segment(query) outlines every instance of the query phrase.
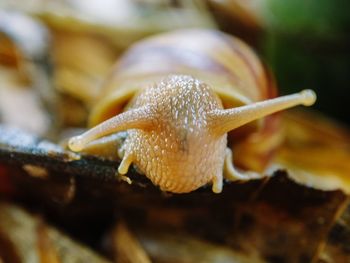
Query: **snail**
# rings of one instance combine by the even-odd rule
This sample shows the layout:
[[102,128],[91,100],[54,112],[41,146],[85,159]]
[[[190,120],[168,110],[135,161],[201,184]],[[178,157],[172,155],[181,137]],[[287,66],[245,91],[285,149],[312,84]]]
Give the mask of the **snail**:
[[92,142],[101,137],[127,130],[127,137],[119,151],[122,160],[118,169],[120,175],[125,175],[132,163],[163,191],[178,193],[187,193],[211,183],[213,192],[220,193],[223,187],[223,179],[234,180],[248,180],[259,177],[258,173],[251,171],[243,171],[236,168],[232,161],[232,151],[227,145],[227,134],[231,131],[276,112],[298,105],[312,105],[317,98],[313,90],[305,90],[295,94],[275,98],[275,91],[265,68],[250,47],[239,39],[214,30],[196,29],[185,29],[161,34],[141,41],[133,45],[120,59],[103,86],[103,94],[92,110],[89,121],[92,128],[80,135],[73,137],[69,140],[68,146],[72,151],[81,152]]

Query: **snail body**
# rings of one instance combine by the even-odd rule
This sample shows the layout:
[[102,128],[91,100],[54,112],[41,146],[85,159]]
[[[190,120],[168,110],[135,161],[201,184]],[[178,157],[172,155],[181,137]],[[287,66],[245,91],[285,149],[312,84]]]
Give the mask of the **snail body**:
[[119,61],[105,85],[101,99],[94,108],[90,117],[90,125],[94,127],[83,134],[72,138],[69,142],[70,150],[81,151],[91,142],[101,137],[114,133],[127,130],[129,134],[120,150],[122,161],[118,169],[119,173],[123,175],[127,173],[129,166],[133,163],[156,185],[162,190],[177,193],[190,192],[211,182],[214,193],[222,192],[223,177],[233,180],[247,180],[260,176],[253,172],[239,172],[232,163],[232,151],[227,146],[227,133],[246,124],[278,111],[301,104],[310,105],[315,101],[314,93],[308,90],[297,94],[271,99],[276,94],[271,86],[266,71],[253,51],[240,40],[216,31],[204,30],[181,30],[146,39],[133,46]]

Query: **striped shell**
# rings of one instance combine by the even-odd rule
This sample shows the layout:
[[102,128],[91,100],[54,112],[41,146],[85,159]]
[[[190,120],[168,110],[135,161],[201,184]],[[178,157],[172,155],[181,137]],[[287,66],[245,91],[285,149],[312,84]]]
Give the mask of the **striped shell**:
[[265,68],[251,48],[239,39],[214,30],[180,30],[149,38],[132,46],[117,63],[102,90],[101,98],[90,115],[90,126],[93,126],[123,111],[125,106],[135,93],[153,83],[162,79],[166,76],[172,74],[190,75],[209,85],[219,96],[225,108],[230,108],[247,104],[276,96],[276,90]]

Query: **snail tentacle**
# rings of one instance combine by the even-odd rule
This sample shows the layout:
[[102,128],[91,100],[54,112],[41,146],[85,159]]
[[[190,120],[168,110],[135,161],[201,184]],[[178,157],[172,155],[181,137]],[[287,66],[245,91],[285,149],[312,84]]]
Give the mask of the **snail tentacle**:
[[299,105],[303,105],[308,106],[312,105],[316,101],[316,97],[315,93],[311,90],[304,90],[299,93],[283,96],[267,100],[254,103],[239,107],[228,109],[223,110],[219,109],[214,110],[208,113],[211,128],[214,134],[221,135],[246,124],[282,110],[283,110]]
[[217,175],[213,177],[212,184],[212,191],[215,193],[221,193],[223,188],[223,178],[222,174],[218,175]]
[[124,131],[130,129],[146,129],[151,127],[154,119],[151,109],[151,105],[147,105],[142,107],[134,109],[129,110],[107,120],[87,131],[81,135],[74,137],[70,139],[68,144],[69,148],[73,151],[79,151],[83,150],[88,143],[104,136],[117,132]]
[[126,174],[128,172],[129,168],[132,163],[134,159],[134,156],[131,154],[125,154],[118,168],[118,173],[122,175]]

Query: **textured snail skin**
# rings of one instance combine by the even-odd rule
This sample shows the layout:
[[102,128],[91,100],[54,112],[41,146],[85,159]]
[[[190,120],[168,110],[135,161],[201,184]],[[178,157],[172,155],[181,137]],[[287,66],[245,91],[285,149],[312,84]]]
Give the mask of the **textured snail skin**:
[[[155,185],[159,186],[161,190],[176,193],[188,193],[211,182],[213,192],[218,193],[222,192],[223,178],[234,180],[249,180],[253,178],[260,178],[260,174],[249,171],[243,172],[236,170],[232,162],[232,151],[227,146],[227,133],[234,129],[278,111],[302,104],[309,106],[315,102],[316,96],[312,91],[306,90],[296,94],[275,98],[264,97],[256,99],[264,93],[268,94],[265,86],[267,82],[262,80],[257,81],[254,89],[258,90],[258,83],[264,83],[264,92],[255,96],[251,103],[241,106],[225,109],[222,98],[230,102],[245,101],[246,95],[239,101],[235,95],[244,94],[244,85],[253,84],[253,77],[251,82],[240,81],[236,78],[227,82],[221,82],[209,72],[205,75],[203,69],[191,68],[191,73],[199,71],[194,76],[182,73],[183,67],[173,68],[174,74],[169,74],[166,69],[162,74],[158,74],[159,68],[140,68],[147,70],[147,74],[135,77],[137,81],[126,87],[134,87],[138,80],[139,86],[138,92],[131,92],[123,86],[121,79],[125,78],[124,70],[130,73],[125,65],[115,75],[118,81],[113,81],[114,75],[108,82],[121,85],[111,90],[111,96],[105,94],[105,99],[97,106],[93,115],[96,126],[81,135],[71,138],[69,142],[69,148],[74,151],[82,151],[91,142],[106,135],[122,131],[127,131],[128,135],[122,147],[118,151],[123,159],[117,171],[122,175],[126,174],[131,164],[135,164]],[[186,42],[192,31],[169,34],[154,40],[146,41],[135,49],[157,43],[171,43],[182,38]],[[219,48],[227,47],[220,45],[226,43],[227,39],[221,43],[218,39],[218,34],[203,30],[194,30],[194,39],[196,34],[209,40],[215,40],[215,46]],[[242,42],[238,42],[238,51],[246,52],[252,64],[258,65],[257,59]],[[133,94],[126,110],[120,113],[122,98],[126,98],[125,93]],[[222,84],[225,89],[210,86],[216,84]],[[166,54],[161,53],[161,57],[169,62]],[[130,65],[131,73],[135,70],[133,66],[141,61]],[[249,62],[241,66],[249,67]],[[246,75],[251,69],[245,69]],[[142,79],[148,79],[143,85]],[[188,47],[182,42],[183,48]],[[226,69],[223,74],[229,74]],[[263,80],[267,76],[261,75]],[[241,88],[243,92],[237,93]],[[222,34],[223,38],[229,37]],[[242,71],[242,67],[236,73]]]
[[134,107],[138,108],[147,105],[155,105],[151,109],[154,118],[152,129],[148,130],[133,129],[129,131],[129,135],[124,144],[124,158],[132,160],[147,176],[155,185],[159,185],[161,190],[179,193],[190,192],[209,182],[213,182],[213,190],[217,192],[221,191],[226,143],[227,145],[226,134],[215,134],[208,128],[207,113],[215,109],[222,109],[221,102],[215,93],[205,84],[189,76],[176,75],[168,77],[162,82],[144,90],[137,96]]

